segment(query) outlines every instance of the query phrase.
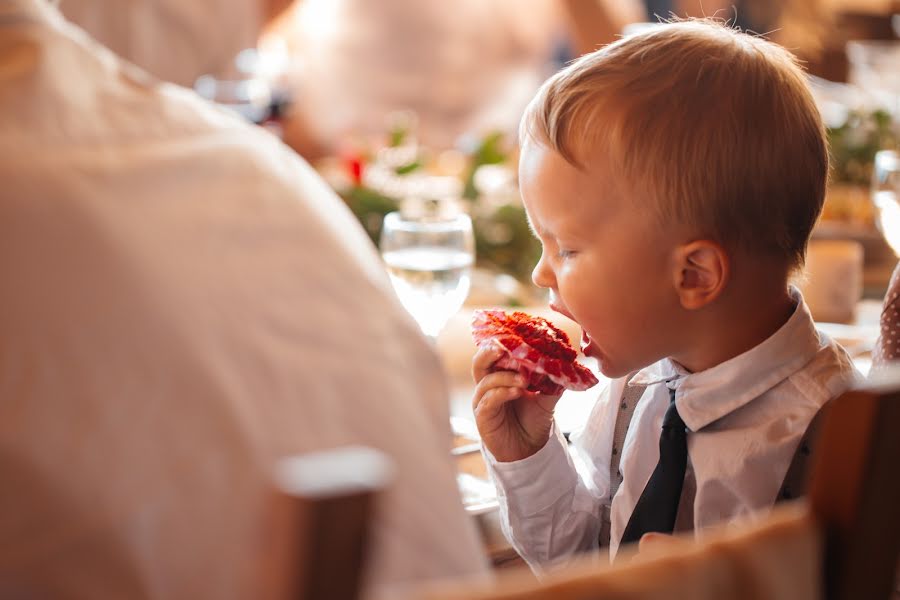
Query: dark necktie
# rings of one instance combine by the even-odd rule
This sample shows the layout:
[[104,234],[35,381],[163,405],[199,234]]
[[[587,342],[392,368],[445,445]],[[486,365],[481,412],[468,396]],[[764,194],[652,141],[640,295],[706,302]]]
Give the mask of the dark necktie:
[[683,421],[677,411],[675,401],[675,390],[670,390],[670,404],[664,416],[659,444],[659,461],[652,474],[635,507],[622,536],[621,543],[624,544],[638,541],[643,534],[650,532],[671,534],[673,531],[685,476],[687,457],[687,432]]

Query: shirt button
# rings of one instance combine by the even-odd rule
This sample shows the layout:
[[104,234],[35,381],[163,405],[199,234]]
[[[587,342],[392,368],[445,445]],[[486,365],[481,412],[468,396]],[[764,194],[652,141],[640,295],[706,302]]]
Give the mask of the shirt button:
[[627,408],[627,404],[623,401],[620,406],[621,410],[626,410]]
[[617,455],[618,453],[618,449],[615,447],[613,447],[612,452],[613,455]]

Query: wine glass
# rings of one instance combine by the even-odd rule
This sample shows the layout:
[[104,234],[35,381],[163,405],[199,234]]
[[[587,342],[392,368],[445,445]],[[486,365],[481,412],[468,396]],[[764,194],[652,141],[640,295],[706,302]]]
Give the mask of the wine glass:
[[898,256],[900,256],[900,153],[893,150],[881,150],[875,155],[872,180],[872,200],[878,213],[878,226],[887,242]]
[[388,269],[393,286],[402,304],[418,323],[424,334],[434,340],[448,320],[460,309],[469,292],[471,281],[471,271],[474,260],[474,239],[471,218],[463,212],[448,212],[433,209],[421,213],[393,212],[385,215],[380,242],[381,252]]
[[862,90],[879,105],[895,115],[900,117],[900,42],[894,41],[869,40],[847,42],[847,55],[850,63],[849,76],[850,83]]
[[270,114],[272,97],[270,86],[262,79],[242,76],[234,79],[223,79],[207,74],[197,78],[193,89],[202,97],[239,114],[249,121],[256,124],[262,124]]

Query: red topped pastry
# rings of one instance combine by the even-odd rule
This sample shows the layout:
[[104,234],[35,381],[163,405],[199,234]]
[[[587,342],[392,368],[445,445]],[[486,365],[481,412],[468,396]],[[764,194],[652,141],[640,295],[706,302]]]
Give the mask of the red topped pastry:
[[571,346],[568,336],[546,319],[521,312],[506,313],[500,310],[478,310],[474,312],[472,323],[474,340],[481,346],[492,346],[496,340],[506,353],[494,364],[494,370],[515,370],[528,380],[528,391],[557,396],[565,389],[579,391],[588,389],[597,384],[598,380],[590,370],[576,362],[577,353]]

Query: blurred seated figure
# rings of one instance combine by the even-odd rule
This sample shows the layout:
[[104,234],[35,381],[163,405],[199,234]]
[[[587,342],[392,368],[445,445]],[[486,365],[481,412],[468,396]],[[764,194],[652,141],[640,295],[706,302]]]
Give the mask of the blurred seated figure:
[[660,16],[669,16],[663,6],[669,7],[678,17],[697,17],[714,16],[727,20],[736,27],[763,35],[768,39],[780,44],[807,61],[818,57],[824,49],[833,26],[833,12],[837,3],[823,0],[647,0],[649,5],[653,5]]
[[599,47],[614,41],[622,32],[626,25],[642,21],[644,17],[642,3],[638,0],[562,0],[561,4],[566,15],[569,25],[571,42],[576,54],[580,55],[595,50]]
[[[418,114],[420,142],[435,148],[452,148],[460,134],[493,130],[515,131],[524,107],[545,77],[558,66],[553,60],[571,34],[577,52],[612,40],[625,22],[623,7],[636,0],[529,0],[526,10],[518,0],[459,0],[451,5],[437,0],[379,0],[304,0],[272,33],[286,39],[296,60],[293,129],[286,132],[286,140],[307,156],[333,151],[339,141],[348,137],[384,134],[390,112],[409,109]],[[586,27],[599,32],[593,42],[587,40]],[[582,27],[572,35],[567,28],[574,22]],[[571,56],[571,50],[564,49],[564,60]]]
[[448,398],[437,357],[396,299],[377,255],[353,216],[310,168],[269,134],[173,85],[156,84],[69,24],[47,0],[0,0],[0,251],[0,399],[0,598],[253,599],[256,568],[268,548],[267,512],[272,464],[281,456],[355,444],[381,449],[398,465],[394,484],[378,502],[365,586],[367,598],[388,597],[399,583],[486,573],[486,562],[474,526],[462,507],[449,452]]
[[160,79],[191,87],[199,76],[206,74],[226,75],[232,67],[235,56],[245,48],[255,47],[258,36],[265,23],[283,10],[292,0],[116,0],[112,2],[103,0],[61,0],[59,8],[68,19],[83,28],[101,43],[122,57],[138,65]]

